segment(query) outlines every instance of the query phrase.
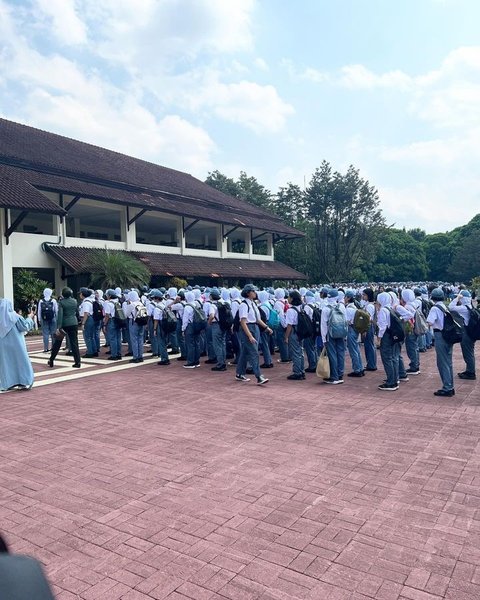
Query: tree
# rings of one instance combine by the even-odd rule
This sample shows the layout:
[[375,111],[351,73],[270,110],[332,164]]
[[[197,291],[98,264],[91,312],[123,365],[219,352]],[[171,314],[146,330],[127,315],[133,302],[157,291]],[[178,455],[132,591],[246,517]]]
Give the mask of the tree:
[[252,176],[248,176],[245,171],[241,171],[237,181],[226,176],[217,170],[209,173],[205,181],[207,184],[224,193],[246,201],[261,208],[270,209],[272,195],[270,191],[258,182],[256,178]]
[[404,230],[391,228],[385,228],[380,233],[380,242],[375,260],[368,266],[367,271],[368,279],[374,281],[381,281],[385,282],[392,281],[400,282],[417,281],[421,281],[425,279],[427,274],[427,265],[425,251],[421,243],[413,238],[409,233]]
[[414,228],[407,231],[408,234],[417,241],[421,242],[425,239],[426,235],[427,235],[425,231],[420,228]]
[[319,281],[338,281],[348,279],[353,271],[361,266],[374,252],[377,242],[377,233],[385,224],[379,205],[378,191],[359,175],[359,171],[350,166],[345,175],[333,171],[329,163],[324,160],[320,167],[315,170],[306,192],[307,219],[313,224],[313,239],[315,248],[317,263],[313,276]]
[[123,251],[114,251],[106,249],[101,249],[95,251],[85,266],[86,271],[91,273],[91,278],[90,285],[104,289],[118,286],[122,288],[138,287],[149,283],[151,276],[150,272],[144,264],[131,255]]
[[452,242],[450,234],[446,233],[436,233],[438,234],[427,235],[422,244],[426,255],[427,265],[428,268],[427,277],[430,281],[446,281],[453,254],[451,246]]
[[305,219],[306,213],[305,194],[298,185],[289,182],[285,187],[281,187],[278,192],[271,200],[271,208],[273,212],[279,216],[289,225],[294,227]]
[[453,259],[448,272],[451,280],[466,282],[477,276],[480,272],[480,253],[478,250],[480,231],[472,231],[469,235],[462,240],[459,246],[457,246],[454,252]]
[[42,296],[44,289],[49,286],[48,282],[38,278],[33,271],[25,269],[21,269],[14,275],[14,304],[16,309],[20,308],[24,311],[28,311],[30,307],[38,301]]

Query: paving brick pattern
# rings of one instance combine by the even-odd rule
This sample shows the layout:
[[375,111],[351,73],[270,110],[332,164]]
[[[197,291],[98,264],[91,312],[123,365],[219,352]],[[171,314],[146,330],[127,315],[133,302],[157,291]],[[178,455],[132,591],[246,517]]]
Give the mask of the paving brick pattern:
[[478,600],[480,596],[480,386],[474,382],[458,382],[456,398],[435,398],[431,392],[439,387],[432,353],[422,355],[424,374],[402,385],[400,393],[384,394],[375,389],[383,376],[380,371],[337,387],[323,385],[312,375],[304,382],[285,381],[289,368],[281,365],[268,372],[271,382],[262,388],[233,381],[233,372],[214,374],[207,367],[185,372],[178,362],[166,368],[151,365],[0,395],[0,527],[15,552],[32,554],[44,563],[58,600],[221,600],[286,600],[290,598],[332,600]]

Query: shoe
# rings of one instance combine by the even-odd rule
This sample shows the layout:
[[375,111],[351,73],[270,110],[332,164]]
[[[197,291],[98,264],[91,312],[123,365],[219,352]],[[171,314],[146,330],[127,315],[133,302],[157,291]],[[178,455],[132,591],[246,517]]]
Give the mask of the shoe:
[[95,352],[93,355],[94,357],[98,357],[99,356],[99,352]]
[[465,372],[459,373],[457,374],[460,379],[467,380],[476,380],[476,375],[477,374],[466,371]]
[[225,371],[227,370],[226,365],[222,365],[220,366],[216,366],[211,368],[212,371],[216,372]]
[[44,350],[43,353],[47,353],[51,351],[50,349],[46,349],[48,350]]
[[113,356],[111,356],[106,360],[110,361],[114,361],[118,359],[117,358]]
[[117,356],[116,358],[115,356],[113,360],[116,361],[120,361],[122,360],[122,356]]
[[128,357],[129,356],[133,356],[133,353],[131,352],[129,352],[124,355]]
[[352,372],[347,374],[348,377],[359,378],[359,377],[363,377],[364,375],[363,371],[359,372]]
[[194,364],[190,364],[188,363],[184,365],[183,364],[183,368],[189,369],[193,369],[197,366]]
[[95,354],[86,354],[81,357],[83,358],[94,358],[95,356]]
[[209,359],[205,361],[205,364],[216,364],[217,362],[217,360],[215,359]]
[[195,366],[195,368],[200,368],[201,364],[200,366],[200,363],[196,363]]
[[286,360],[277,359],[277,362],[283,364],[291,363],[292,361],[290,359]]
[[265,364],[260,365],[260,368],[267,369],[273,368],[275,366],[271,363],[272,364],[267,364],[263,363]]
[[178,361],[185,361],[188,359],[184,356],[180,356],[175,359]]
[[408,376],[407,375],[403,377],[399,377],[399,381],[402,382],[408,382],[409,380]]
[[142,358],[138,358],[137,361],[139,363],[143,363],[144,361],[143,356]]
[[435,397],[436,396],[445,397],[450,397],[455,396],[455,391],[454,389],[450,390],[446,390],[441,389],[434,392]]
[[178,348],[172,348],[171,350],[171,354],[176,354],[180,353],[180,349]]
[[238,364],[237,361],[231,361],[227,363],[229,364],[227,365],[232,366],[236,366]]
[[250,378],[248,378],[244,375],[236,375],[235,378],[237,381],[244,382],[249,382],[250,380]]
[[50,368],[53,368],[54,366],[54,362],[52,358],[49,358],[47,363]]
[[399,389],[399,386],[397,385],[391,385],[384,383],[378,386],[378,388],[379,390],[384,391],[395,391]]
[[257,379],[257,385],[262,385],[268,383],[269,380],[262,375],[258,378]]
[[305,378],[306,377],[302,374],[297,374],[293,373],[288,376],[287,377],[288,380],[304,380]]
[[138,359],[133,358],[129,360],[129,363],[135,364],[138,363]]
[[249,374],[253,374],[253,369],[250,367],[249,366],[246,370],[246,373]]
[[323,379],[324,383],[328,384],[335,385],[343,384],[345,380],[341,379],[336,380],[332,378],[327,378],[329,379]]
[[73,365],[72,363],[72,368],[79,368],[82,366],[78,363],[74,363]]
[[157,361],[157,365],[163,366],[170,365],[170,360],[162,360],[158,362]]
[[406,370],[407,375],[418,375],[420,374],[420,370],[418,369],[410,369],[410,368]]
[[316,372],[316,368],[312,367],[313,368],[306,368],[305,371],[307,373],[314,373]]
[[105,351],[105,355],[111,355],[111,351],[107,351],[106,353]]
[[425,353],[428,351],[425,349],[419,349],[419,352],[421,353]]
[[373,372],[379,370],[375,367],[371,368],[372,367],[368,367],[364,370],[368,372]]
[[67,356],[73,356],[73,352],[69,351],[64,354]]

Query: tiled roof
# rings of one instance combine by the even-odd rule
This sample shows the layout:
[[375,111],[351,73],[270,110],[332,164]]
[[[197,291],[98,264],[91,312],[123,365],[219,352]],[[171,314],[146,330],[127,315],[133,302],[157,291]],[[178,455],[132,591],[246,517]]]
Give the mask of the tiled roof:
[[[247,278],[266,280],[270,279],[285,280],[302,280],[306,279],[305,275],[277,261],[268,261],[244,259],[216,258],[167,254],[135,251],[128,253],[134,256],[146,265],[152,275],[189,277],[196,276],[202,277]],[[86,266],[95,252],[94,248],[51,246],[47,244],[46,248],[49,253],[75,273],[83,273],[87,272]]]
[[[261,229],[268,222],[268,231],[299,236],[304,234],[283,224],[279,217],[244,201],[222,193],[188,174],[99,147],[6,120],[0,118],[0,162],[5,162],[31,171],[38,170],[43,171],[43,185],[58,188],[54,183],[56,174],[72,180],[72,186],[80,183],[113,186],[114,191],[109,190],[110,196],[118,193],[122,186],[138,187],[138,196],[153,192],[157,195],[167,194],[177,215],[198,212],[202,209],[205,219],[234,223],[237,216],[241,215],[247,226]],[[134,190],[130,189],[126,195],[130,199]],[[233,214],[229,221],[224,219],[229,213]]]
[[17,209],[32,212],[38,212],[64,215],[65,211],[53,202],[27,182],[22,174],[16,169],[0,165],[0,208]]
[[181,199],[175,199],[152,191],[148,193],[136,192],[79,180],[77,179],[17,168],[8,168],[18,172],[34,186],[47,191],[61,191],[66,194],[79,195],[93,199],[105,200],[114,203],[152,210],[159,210],[194,218],[225,223],[233,226],[238,225],[286,235],[297,236],[298,232],[285,224],[277,218],[273,220],[271,216],[259,215],[253,215],[247,211],[236,212],[213,205],[209,202],[199,201],[194,202]]

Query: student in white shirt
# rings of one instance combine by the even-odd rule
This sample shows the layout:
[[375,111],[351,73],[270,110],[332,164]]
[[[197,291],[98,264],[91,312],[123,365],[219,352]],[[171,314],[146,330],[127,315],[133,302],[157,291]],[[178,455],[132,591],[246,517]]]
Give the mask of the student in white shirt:
[[366,371],[377,371],[377,355],[375,341],[376,313],[374,301],[374,293],[372,288],[365,288],[362,295],[364,302],[364,309],[369,315],[371,320],[369,328],[365,335],[364,342],[364,348],[366,363]]
[[[462,339],[461,344],[462,355],[466,365],[466,370],[457,374],[460,379],[469,380],[476,380],[475,349],[475,340],[471,338],[466,329],[465,328]],[[449,310],[453,312],[457,312],[463,319],[465,326],[469,325],[470,317],[470,310],[472,310],[472,300],[470,292],[467,290],[461,290],[457,297],[453,299],[449,305]]]
[[437,367],[443,384],[442,388],[434,392],[434,395],[439,396],[451,397],[455,395],[453,379],[453,366],[452,361],[453,345],[448,343],[443,337],[444,319],[446,308],[444,302],[445,296],[442,288],[435,288],[431,294],[431,299],[435,305],[431,308],[426,321],[432,326],[435,343],[435,349],[437,360]]

